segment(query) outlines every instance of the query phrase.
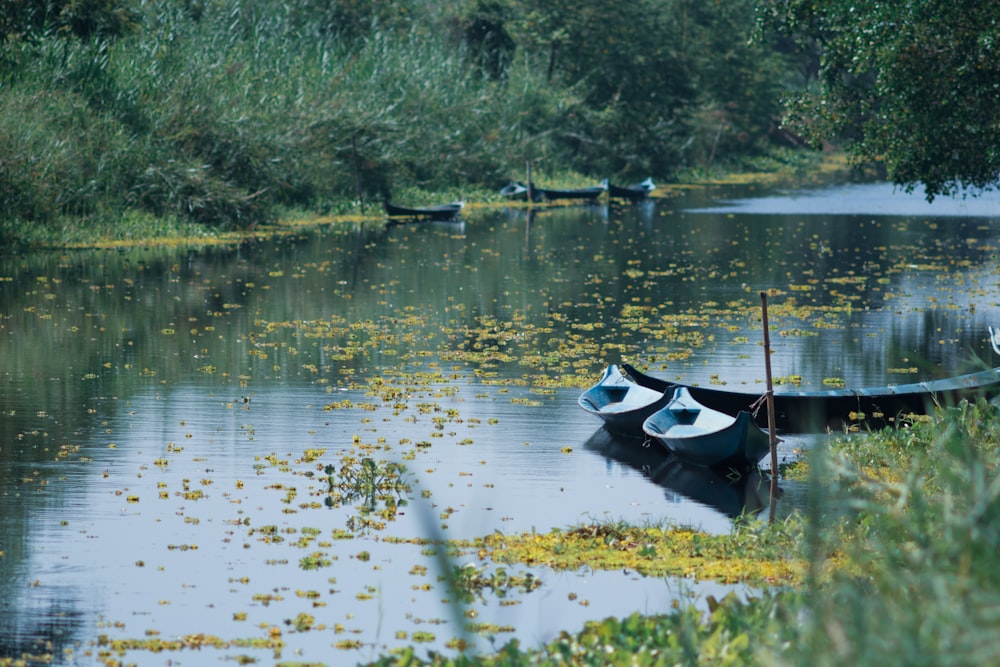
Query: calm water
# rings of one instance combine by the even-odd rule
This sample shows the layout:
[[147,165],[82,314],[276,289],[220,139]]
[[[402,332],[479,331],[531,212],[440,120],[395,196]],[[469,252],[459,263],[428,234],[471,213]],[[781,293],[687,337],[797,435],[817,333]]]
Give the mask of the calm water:
[[[0,260],[0,430],[0,657],[53,651],[62,664],[101,664],[101,639],[171,640],[201,632],[227,641],[226,647],[195,652],[128,652],[124,660],[145,664],[201,664],[248,656],[270,663],[274,654],[237,641],[261,639],[280,629],[284,659],[348,664],[418,640],[438,651],[461,632],[433,555],[410,537],[461,538],[564,527],[595,520],[668,521],[726,532],[733,513],[767,503],[753,484],[743,489],[680,469],[658,451],[611,440],[574,403],[607,363],[625,359],[691,382],[762,386],[760,291],[769,290],[774,374],[812,387],[910,382],[996,364],[986,327],[999,324],[997,256],[998,198],[927,203],[880,184],[783,192],[731,187],[697,192],[640,206],[470,211],[461,224],[321,228],[229,249],[50,253]],[[680,596],[726,593],[725,586],[598,572],[557,573],[537,567],[544,586],[532,593],[489,594],[469,606],[491,630],[476,640],[483,649],[516,638],[532,646],[597,617],[666,610]],[[324,465],[342,466],[349,455],[403,463],[409,471],[408,503],[381,529],[347,532],[354,507],[328,507]],[[782,457],[823,442],[823,435],[783,441]],[[778,514],[792,511],[802,490],[787,482]],[[471,554],[461,562],[496,569]]]

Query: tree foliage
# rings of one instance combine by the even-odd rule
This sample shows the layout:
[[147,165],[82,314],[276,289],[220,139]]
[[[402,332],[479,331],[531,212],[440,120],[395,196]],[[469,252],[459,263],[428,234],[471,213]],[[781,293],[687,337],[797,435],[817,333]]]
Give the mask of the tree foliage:
[[759,9],[762,29],[776,29],[805,45],[818,44],[822,54],[817,85],[792,101],[788,121],[813,141],[844,140],[856,161],[883,162],[890,179],[910,190],[922,183],[929,199],[965,189],[994,189],[1000,172],[1000,5],[989,0],[901,0],[895,3],[872,0],[760,0]]
[[71,36],[81,40],[94,38],[105,39],[114,39],[137,31],[139,27],[139,14],[127,2],[120,0],[0,0],[0,34],[6,38],[37,39],[46,34],[67,38]]
[[507,30],[511,9],[498,0],[477,0],[459,19],[462,38],[474,62],[485,75],[495,80],[505,79],[510,68],[511,62],[517,46]]
[[584,169],[616,173],[668,173],[679,165],[707,162],[714,149],[729,156],[758,151],[779,112],[781,76],[770,76],[783,57],[766,44],[747,44],[753,23],[752,1],[635,0],[626,7],[612,0],[531,2],[527,0],[509,0],[510,30],[520,52],[552,85],[572,88],[584,97],[584,109],[567,117],[560,129],[567,148]]
[[587,3],[559,0],[543,3],[512,0],[516,17],[512,33],[552,84],[576,88],[586,104],[580,112],[569,116],[560,130],[565,143],[583,169],[616,172],[667,172],[680,161],[687,128],[683,121],[693,105],[696,94],[692,85],[692,70],[682,60],[683,41],[673,1],[635,0],[626,12],[616,0],[594,0]]

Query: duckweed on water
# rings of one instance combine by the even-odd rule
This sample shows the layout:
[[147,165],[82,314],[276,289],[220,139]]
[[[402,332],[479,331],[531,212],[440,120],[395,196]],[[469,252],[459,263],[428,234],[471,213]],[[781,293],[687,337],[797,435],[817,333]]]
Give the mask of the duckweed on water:
[[[821,451],[809,465],[826,476],[830,505],[846,502],[849,512],[822,511],[804,522],[793,520],[774,525],[740,521],[730,535],[712,536],[685,528],[594,524],[545,533],[495,534],[469,541],[415,541],[446,550],[453,562],[470,553],[503,566],[518,563],[529,569],[512,575],[505,568],[456,570],[452,579],[464,583],[463,596],[535,590],[539,580],[530,568],[622,570],[653,578],[672,573],[691,578],[746,582],[762,589],[752,598],[707,599],[708,610],[681,606],[672,614],[592,621],[575,633],[564,632],[540,650],[523,651],[512,641],[491,655],[474,658],[417,655],[419,645],[433,640],[435,632],[412,632],[413,647],[397,651],[379,661],[378,665],[553,664],[696,664],[759,665],[778,655],[788,664],[880,665],[901,650],[941,651],[922,644],[917,628],[929,622],[975,655],[997,658],[998,652],[972,638],[986,636],[1000,598],[1000,583],[991,564],[1000,528],[1000,486],[997,482],[1000,421],[993,406],[966,404],[897,430],[834,441],[838,454],[830,461]],[[118,658],[138,652],[270,649],[280,661],[281,629],[271,627],[261,639],[229,639],[195,634],[177,639],[101,639],[95,647],[103,662],[115,665]],[[289,631],[309,632],[321,629],[309,613],[286,619]],[[351,651],[364,646],[358,639],[346,638],[332,642],[331,651]],[[897,596],[899,590],[942,604],[941,610]],[[498,635],[505,627],[468,623],[471,632]],[[277,526],[261,526],[257,533],[272,540],[284,539]],[[273,455],[264,458],[273,466],[291,472],[290,462]],[[307,545],[320,531],[305,526],[299,532]],[[317,456],[306,454],[297,461],[320,465]],[[955,624],[954,609],[964,609],[962,626]],[[375,473],[380,466],[374,461],[360,470]],[[959,658],[949,664],[987,664]],[[460,649],[464,644],[456,639],[447,645]],[[847,650],[844,660],[835,659],[839,650]],[[343,662],[331,656],[328,665]]]
[[554,530],[548,533],[524,533],[510,537],[496,533],[470,543],[480,557],[488,557],[499,564],[520,563],[533,566],[544,566],[557,570],[579,570],[583,569],[631,571],[649,577],[675,576],[754,585],[798,584],[806,570],[802,557],[796,555],[802,527],[792,519],[786,524],[771,526],[751,523],[737,528],[732,535],[712,535],[684,528],[619,526],[610,524],[587,525],[568,530]]

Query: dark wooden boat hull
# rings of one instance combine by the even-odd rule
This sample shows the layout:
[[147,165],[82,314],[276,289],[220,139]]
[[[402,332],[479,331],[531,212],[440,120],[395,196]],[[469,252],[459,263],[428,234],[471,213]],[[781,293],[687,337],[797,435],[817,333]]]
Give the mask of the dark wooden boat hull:
[[389,217],[394,217],[416,219],[443,220],[451,220],[455,219],[463,208],[463,204],[458,202],[426,207],[405,207],[386,202],[385,207],[386,212]]
[[536,201],[543,201],[541,200],[554,201],[566,200],[575,201],[595,201],[608,190],[602,183],[602,185],[576,189],[562,189],[540,188],[532,184],[531,189],[532,198]]
[[[838,429],[852,425],[863,425],[874,429],[896,424],[901,416],[912,414],[928,414],[934,407],[955,405],[963,400],[990,399],[1000,396],[1000,367],[993,369],[931,381],[872,388],[779,392],[774,393],[776,429],[785,432],[804,433]],[[760,401],[763,392],[759,394],[675,383],[643,374],[629,364],[622,364],[622,370],[634,381],[648,388],[666,393],[679,386],[687,387],[694,400],[712,409],[734,416],[741,411],[754,411],[754,421],[758,426],[767,427],[767,414]]]
[[667,404],[672,399],[672,393],[665,393],[659,385],[659,381],[654,381],[654,387],[650,388],[621,374],[619,366],[611,365],[606,368],[600,381],[581,394],[577,403],[584,411],[597,417],[603,421],[606,429],[617,435],[634,438],[643,437],[642,424],[647,418]]
[[770,450],[769,436],[755,424],[750,413],[741,410],[735,417],[706,407],[691,399],[686,387],[678,387],[672,399],[666,406],[647,418],[643,425],[643,431],[646,436],[662,445],[679,459],[693,465],[712,468],[731,468],[742,471],[755,466]]
[[642,182],[626,186],[618,186],[608,182],[608,187],[609,197],[613,199],[625,199],[631,202],[639,202],[645,200],[655,188],[652,180],[648,178]]

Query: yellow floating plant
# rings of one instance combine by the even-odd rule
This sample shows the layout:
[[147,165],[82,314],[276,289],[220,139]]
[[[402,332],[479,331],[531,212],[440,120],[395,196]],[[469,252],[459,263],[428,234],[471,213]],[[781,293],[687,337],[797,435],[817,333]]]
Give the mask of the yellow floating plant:
[[650,577],[675,576],[757,585],[795,584],[800,582],[806,570],[805,560],[794,555],[796,542],[791,532],[765,528],[764,536],[713,535],[685,528],[590,525],[567,530],[554,530],[545,534],[532,532],[509,536],[496,533],[463,545],[477,549],[480,556],[501,563],[519,563],[549,567],[558,570],[586,569],[632,571]]

